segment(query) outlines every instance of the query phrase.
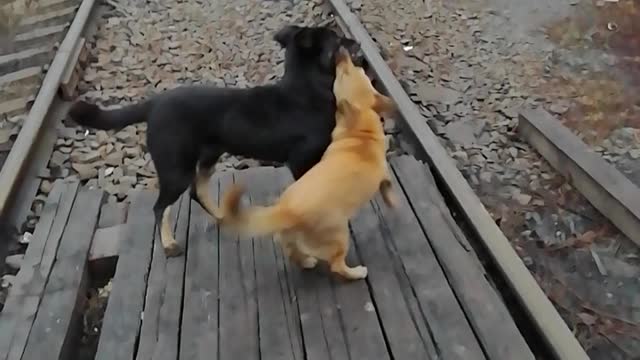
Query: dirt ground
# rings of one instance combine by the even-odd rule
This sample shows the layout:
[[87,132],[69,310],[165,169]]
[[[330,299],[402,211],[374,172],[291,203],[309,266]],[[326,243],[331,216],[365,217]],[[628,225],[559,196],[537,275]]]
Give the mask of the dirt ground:
[[593,359],[637,359],[640,355],[640,269],[638,247],[622,235],[517,134],[517,110],[523,106],[542,107],[552,113],[634,182],[640,185],[640,124],[638,94],[640,80],[640,0],[546,0],[534,1],[520,0],[394,1],[391,7],[386,0],[354,1],[349,3],[374,38],[397,76],[404,81],[432,129],[438,134],[461,170],[532,273]]

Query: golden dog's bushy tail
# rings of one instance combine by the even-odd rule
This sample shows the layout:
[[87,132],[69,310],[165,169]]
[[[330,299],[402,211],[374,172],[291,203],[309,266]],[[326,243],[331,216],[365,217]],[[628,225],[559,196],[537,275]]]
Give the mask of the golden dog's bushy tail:
[[240,208],[240,200],[245,190],[242,186],[234,185],[221,198],[220,218],[218,219],[223,226],[229,226],[243,235],[252,237],[256,236],[267,235],[282,231],[292,227],[296,224],[296,218],[279,204],[268,206],[254,206],[243,209]]

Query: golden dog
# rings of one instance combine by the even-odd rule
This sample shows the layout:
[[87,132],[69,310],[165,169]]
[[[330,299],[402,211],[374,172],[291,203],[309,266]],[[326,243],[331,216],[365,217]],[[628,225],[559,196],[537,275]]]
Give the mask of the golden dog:
[[256,206],[240,210],[240,199],[245,189],[235,184],[222,198],[219,220],[223,226],[228,226],[248,236],[257,236],[275,233],[285,253],[293,262],[306,269],[315,267],[319,259],[329,262],[331,271],[351,280],[361,279],[367,277],[367,268],[363,266],[349,267],[345,261],[349,246],[349,234],[348,221],[379,189],[387,206],[394,207],[396,203],[389,176],[383,129],[379,114],[395,110],[395,104],[387,97],[376,91],[362,68],[356,67],[345,50],[341,49],[336,61],[336,77],[333,90],[337,102],[336,125],[332,133],[332,141],[320,161],[298,180],[287,188],[274,205],[265,207]]

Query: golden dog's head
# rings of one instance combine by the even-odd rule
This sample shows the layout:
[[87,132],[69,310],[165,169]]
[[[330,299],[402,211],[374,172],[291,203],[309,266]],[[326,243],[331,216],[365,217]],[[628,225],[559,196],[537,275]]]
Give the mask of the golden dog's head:
[[382,129],[382,125],[380,122],[380,115],[384,113],[389,113],[395,110],[395,103],[389,98],[379,93],[373,86],[364,69],[354,65],[348,51],[341,47],[336,57],[336,77],[334,83],[333,89],[337,104],[336,131],[354,129],[361,130],[375,130]]

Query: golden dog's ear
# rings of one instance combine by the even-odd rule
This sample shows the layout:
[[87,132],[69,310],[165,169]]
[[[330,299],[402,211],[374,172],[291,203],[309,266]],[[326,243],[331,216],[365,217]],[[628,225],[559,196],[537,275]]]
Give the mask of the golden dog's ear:
[[381,114],[385,113],[386,114],[390,114],[396,110],[396,105],[394,101],[390,98],[381,94],[375,94],[375,102],[372,108],[376,113]]
[[273,38],[277,42],[285,49],[292,41],[296,34],[297,34],[304,29],[300,26],[294,25],[286,25],[276,33]]

